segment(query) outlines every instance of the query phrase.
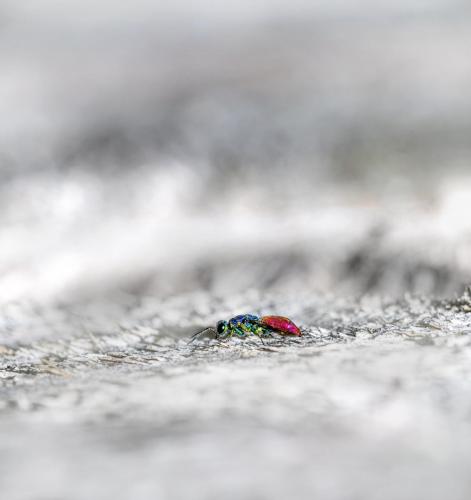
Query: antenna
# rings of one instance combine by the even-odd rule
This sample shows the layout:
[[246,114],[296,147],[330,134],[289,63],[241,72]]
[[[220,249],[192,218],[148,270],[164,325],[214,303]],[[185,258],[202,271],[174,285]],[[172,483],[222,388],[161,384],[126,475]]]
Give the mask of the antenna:
[[217,336],[217,332],[216,331],[213,327],[206,327],[202,329],[193,334],[190,339],[188,343],[189,344],[190,344],[200,335],[206,332],[206,331],[210,331],[214,332],[215,336]]

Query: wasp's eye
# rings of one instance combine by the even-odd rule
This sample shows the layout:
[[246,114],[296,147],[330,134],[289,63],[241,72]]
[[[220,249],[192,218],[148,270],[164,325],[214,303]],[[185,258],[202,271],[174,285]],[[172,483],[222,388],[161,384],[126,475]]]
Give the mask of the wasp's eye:
[[226,328],[227,325],[225,321],[219,321],[217,324],[217,332],[220,334],[224,332]]

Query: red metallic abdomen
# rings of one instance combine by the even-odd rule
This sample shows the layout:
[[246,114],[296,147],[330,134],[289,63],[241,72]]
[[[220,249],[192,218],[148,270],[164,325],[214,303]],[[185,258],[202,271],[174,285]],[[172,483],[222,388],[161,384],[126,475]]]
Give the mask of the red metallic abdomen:
[[301,336],[301,332],[299,328],[288,318],[279,316],[265,316],[261,318],[261,323],[267,326],[280,333],[293,335],[297,336]]

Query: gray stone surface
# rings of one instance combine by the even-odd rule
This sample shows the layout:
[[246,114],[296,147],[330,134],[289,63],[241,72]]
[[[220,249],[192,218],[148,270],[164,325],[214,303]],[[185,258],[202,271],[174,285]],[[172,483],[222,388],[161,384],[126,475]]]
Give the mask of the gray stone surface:
[[[0,382],[0,481],[2,497],[9,500],[190,498],[195,499],[243,498],[408,499],[470,498],[471,482],[469,478],[470,444],[471,320],[469,295],[458,301],[432,303],[422,298],[385,303],[369,297],[357,302],[306,296],[294,300],[285,296],[252,294],[218,300],[218,311],[236,312],[243,303],[245,310],[283,310],[307,330],[301,339],[272,338],[265,342],[234,340],[221,343],[206,338],[188,346],[187,335],[201,324],[215,322],[214,297],[199,295],[197,309],[191,296],[182,296],[164,304],[153,299],[128,301],[125,320],[107,315],[108,332],[100,330],[99,320],[87,321],[86,306],[51,308],[47,319],[42,311],[29,311],[28,330],[37,334],[31,342],[20,342],[22,324],[7,316],[1,333]],[[179,321],[162,323],[157,312],[162,306]],[[53,332],[59,327],[69,332],[60,339]]]

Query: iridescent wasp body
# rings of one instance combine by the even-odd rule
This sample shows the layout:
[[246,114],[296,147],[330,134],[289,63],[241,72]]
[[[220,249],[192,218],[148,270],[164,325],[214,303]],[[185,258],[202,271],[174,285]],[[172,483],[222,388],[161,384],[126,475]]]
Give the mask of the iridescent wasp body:
[[255,315],[247,314],[242,314],[234,317],[228,320],[224,320],[218,321],[216,327],[208,327],[201,330],[192,335],[190,342],[196,339],[199,335],[209,331],[214,333],[216,339],[226,339],[235,336],[242,338],[250,335],[254,335],[260,338],[272,336],[273,332],[284,335],[301,336],[301,330],[290,319],[280,316],[265,316],[259,317]]

